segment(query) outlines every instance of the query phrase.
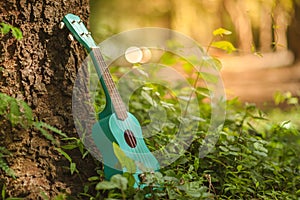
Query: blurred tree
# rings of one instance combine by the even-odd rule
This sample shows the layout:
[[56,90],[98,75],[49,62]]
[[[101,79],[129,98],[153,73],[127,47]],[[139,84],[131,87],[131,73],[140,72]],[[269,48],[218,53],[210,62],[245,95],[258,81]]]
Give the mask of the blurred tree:
[[[212,31],[217,28],[224,27],[233,31],[233,35],[228,38],[237,46],[241,53],[251,53],[252,49],[257,49],[262,52],[269,52],[274,50],[287,49],[288,38],[287,37],[287,29],[293,17],[295,0],[204,0],[195,1],[193,0],[153,0],[150,5],[147,0],[133,0],[129,3],[124,1],[119,0],[103,1],[91,0],[92,5],[92,27],[97,34],[106,29],[102,27],[109,27],[105,30],[113,30],[117,32],[134,28],[148,26],[156,26],[170,28],[177,30],[192,37],[205,46],[209,44],[212,38]],[[102,26],[96,25],[101,24]]]
[[288,42],[289,48],[295,52],[296,58],[299,59],[300,57],[300,20],[300,1],[296,1],[294,5],[295,8],[294,9],[295,13],[293,18],[292,19],[291,25],[288,30],[288,37],[289,41]]
[[265,1],[259,1],[260,10],[257,12],[260,14],[259,31],[259,39],[260,51],[263,52],[268,52],[272,51],[272,10],[273,0],[267,0]]
[[250,53],[251,51],[251,47],[253,43],[253,36],[251,20],[249,16],[247,11],[248,1],[246,0],[224,0],[226,10],[227,10],[235,27],[236,33],[237,31],[238,41],[238,47],[241,53]]
[[274,30],[274,45],[276,50],[285,50],[288,48],[287,29],[290,23],[291,23],[291,19],[294,13],[294,4],[293,0],[274,0],[275,2],[273,14],[274,14],[274,22],[273,26]]
[[222,21],[223,16],[221,11],[222,9],[222,0],[210,0],[202,1],[204,0],[199,1],[189,0],[188,1],[172,0],[172,13],[170,23],[171,21],[171,28],[179,31],[190,36],[196,40],[200,43],[205,46],[209,45],[209,44],[213,37],[211,33],[218,27],[222,26]]
[[126,1],[118,0],[103,1],[95,0],[90,0],[91,10],[91,31],[93,32],[96,42],[100,42],[112,34],[131,29],[150,26],[162,27],[166,28],[170,28],[170,10],[172,9],[172,5],[170,0],[152,0],[150,4],[148,0],[131,0],[130,2]]

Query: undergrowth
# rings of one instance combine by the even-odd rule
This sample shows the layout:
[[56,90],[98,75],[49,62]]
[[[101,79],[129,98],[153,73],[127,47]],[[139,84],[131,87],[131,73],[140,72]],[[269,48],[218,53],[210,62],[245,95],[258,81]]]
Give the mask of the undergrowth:
[[[199,122],[197,130],[193,130],[193,141],[187,150],[174,162],[157,172],[147,173],[144,182],[147,186],[139,189],[134,189],[131,176],[126,173],[122,175],[116,175],[109,181],[104,180],[103,173],[90,178],[89,186],[94,186],[98,192],[92,195],[86,190],[80,195],[94,199],[234,199],[296,199],[300,197],[300,137],[299,128],[290,121],[273,122],[267,115],[253,104],[241,104],[237,99],[227,100],[226,105],[226,119],[216,144],[211,152],[202,158],[200,148],[205,142],[205,138],[211,119],[210,90],[196,83],[194,93],[191,97],[188,92],[179,99],[189,101],[190,97],[197,98],[200,112],[197,116],[190,118]],[[134,79],[133,82],[142,81],[143,87],[138,88],[131,96],[129,106],[130,112],[135,114],[142,126],[147,127],[146,134],[153,136],[145,138],[147,145],[151,151],[159,150],[173,140],[179,128],[179,124],[182,123],[180,101],[176,96],[178,90],[168,91],[166,85],[154,84],[148,79],[149,75],[141,65],[134,66],[143,78]],[[192,86],[197,78],[207,82],[215,80],[213,76],[205,76],[192,70],[192,66],[188,60],[184,60],[167,51],[161,58],[160,63],[168,65],[181,66],[188,75],[187,79]],[[286,101],[294,106],[299,107],[295,97],[284,94],[276,94],[275,99],[276,105]],[[230,52],[236,49],[229,44],[224,42],[216,42],[212,41],[213,47],[218,47]],[[215,37],[230,34],[226,29],[218,29],[214,33]],[[97,97],[97,104],[103,105],[103,94],[99,93]],[[219,64],[216,59],[207,59],[214,64],[217,68]],[[163,111],[155,114],[154,109]],[[116,67],[111,69],[117,71],[121,69]],[[186,88],[179,88],[180,92]],[[195,78],[195,74],[201,77]],[[187,123],[192,122],[185,119]]]
[[[202,157],[199,149],[204,142],[211,118],[211,106],[208,100],[210,92],[207,88],[196,85],[194,95],[184,97],[180,100],[189,101],[190,97],[197,98],[200,113],[188,120],[196,120],[198,124],[197,130],[193,130],[193,140],[187,150],[183,152],[177,160],[166,167],[162,168],[159,172],[146,173],[143,183],[147,186],[134,190],[132,176],[127,173],[115,175],[109,181],[104,179],[103,169],[99,167],[96,172],[83,187],[82,194],[59,194],[55,199],[130,199],[223,199],[300,199],[300,137],[299,128],[290,121],[273,122],[269,119],[268,115],[252,104],[242,104],[236,99],[226,101],[226,118],[218,140],[213,149],[208,155]],[[130,100],[129,110],[136,115],[142,126],[148,126],[153,136],[145,139],[150,150],[154,150],[164,146],[173,140],[180,123],[189,121],[180,117],[181,109],[179,101],[171,92],[161,85],[153,84],[145,78],[144,86],[135,91]],[[70,162],[70,175],[85,173],[76,169],[76,164],[65,150],[79,149],[84,160],[88,153],[79,138],[71,138],[56,128],[42,122],[35,120],[32,111],[26,103],[4,94],[0,93],[0,119],[8,120],[12,126],[20,125],[25,129],[34,128],[40,131],[52,144],[56,146],[56,150]],[[195,79],[189,63],[171,54],[165,54],[162,58],[162,63],[183,65],[191,85]],[[5,161],[5,156],[13,156],[4,147],[0,147],[0,168],[10,176],[16,177]],[[159,122],[151,123],[149,115],[154,107],[161,111],[167,120],[163,126]],[[285,101],[292,102],[293,106],[299,107],[298,101],[290,96],[278,96],[274,99],[277,104]],[[212,46],[222,45],[226,51],[235,51],[234,47],[227,43],[212,42]],[[219,29],[214,32],[216,36],[230,34],[227,30]],[[97,104],[104,105],[101,101],[103,93],[99,92]],[[145,75],[142,66],[135,66],[141,73]],[[207,81],[214,80],[214,77],[201,77]],[[57,138],[65,141],[66,145],[61,146]],[[1,195],[5,198],[5,186]],[[51,199],[43,193],[44,199]]]

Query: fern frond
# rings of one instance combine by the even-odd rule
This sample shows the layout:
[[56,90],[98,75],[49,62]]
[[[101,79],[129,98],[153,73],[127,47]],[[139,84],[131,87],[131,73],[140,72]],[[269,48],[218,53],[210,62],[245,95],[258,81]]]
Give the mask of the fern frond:
[[14,178],[16,178],[15,173],[8,165],[5,159],[4,158],[4,157],[9,155],[11,153],[4,147],[0,147],[0,169],[2,170],[8,175]]

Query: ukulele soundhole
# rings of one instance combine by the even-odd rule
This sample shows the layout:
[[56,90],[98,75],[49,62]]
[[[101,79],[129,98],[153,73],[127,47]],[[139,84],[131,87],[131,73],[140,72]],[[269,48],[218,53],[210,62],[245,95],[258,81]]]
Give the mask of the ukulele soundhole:
[[128,145],[132,148],[136,147],[137,144],[136,139],[132,131],[128,130],[125,130],[124,135],[125,140]]

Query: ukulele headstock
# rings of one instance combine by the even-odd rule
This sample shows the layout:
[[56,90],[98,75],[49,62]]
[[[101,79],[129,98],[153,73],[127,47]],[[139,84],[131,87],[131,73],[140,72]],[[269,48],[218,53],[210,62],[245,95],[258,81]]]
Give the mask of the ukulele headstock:
[[64,16],[63,21],[64,23],[74,36],[90,53],[92,47],[96,47],[97,46],[91,35],[91,34],[87,29],[81,19],[77,16],[73,14],[68,14]]

